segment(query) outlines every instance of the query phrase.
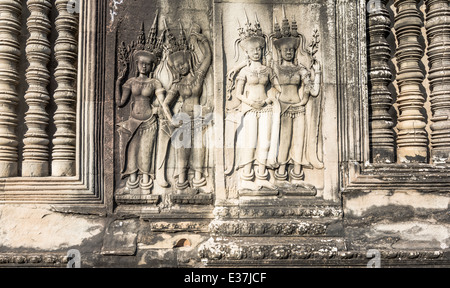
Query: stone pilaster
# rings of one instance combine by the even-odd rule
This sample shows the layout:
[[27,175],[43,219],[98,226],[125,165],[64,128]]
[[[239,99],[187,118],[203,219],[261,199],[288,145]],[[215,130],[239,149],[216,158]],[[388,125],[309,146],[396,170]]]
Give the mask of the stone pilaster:
[[397,0],[394,4],[397,9],[397,13],[394,26],[398,43],[397,54],[396,52],[398,72],[397,78],[399,89],[399,93],[397,101],[399,110],[398,125],[398,137],[397,141],[398,147],[398,161],[402,163],[426,163],[428,152],[428,137],[425,129],[427,124],[421,110],[424,108],[425,96],[421,89],[422,83],[424,79],[424,73],[420,66],[421,60],[424,54],[424,50],[420,43],[421,33],[421,28],[423,24],[418,6],[419,0]]
[[40,177],[49,175],[49,137],[46,131],[49,121],[49,117],[46,108],[50,99],[47,87],[50,81],[50,74],[47,65],[50,60],[51,50],[51,46],[48,38],[51,31],[51,24],[48,15],[52,6],[51,1],[47,0],[27,0],[27,6],[31,14],[27,21],[27,26],[30,36],[27,42],[26,53],[29,64],[26,74],[26,79],[29,87],[25,95],[25,99],[28,106],[28,110],[25,117],[25,123],[28,130],[25,134],[24,143],[22,176],[29,177]]
[[430,68],[428,77],[431,91],[430,98],[432,112],[431,137],[431,158],[434,163],[450,163],[450,96],[449,92],[450,88],[450,54],[447,49],[450,44],[450,8],[448,0],[425,0],[427,8],[426,19],[426,26],[428,42],[428,53]]
[[18,103],[18,99],[17,86],[19,81],[18,64],[20,57],[20,44],[18,38],[21,28],[20,18],[21,12],[21,1],[17,0],[0,1],[0,91],[1,89],[0,98],[0,177],[12,177],[17,176],[18,170],[18,141],[16,136],[15,129],[18,123],[16,110]]
[[58,86],[55,92],[54,97],[57,108],[54,117],[56,132],[53,139],[52,164],[52,176],[75,176],[76,142],[76,121],[77,83],[77,48],[78,14],[74,13],[69,13],[67,7],[69,0],[56,0],[56,6],[59,14],[55,23],[58,36],[55,45],[55,57],[58,65],[55,71],[55,79]]
[[390,70],[389,63],[391,51],[387,38],[390,32],[390,28],[391,22],[389,12],[386,7],[387,0],[383,0],[375,7],[368,7],[369,56],[370,68],[369,74],[370,80],[370,103],[371,107],[370,122],[370,141],[373,163],[393,163],[395,160],[395,142],[393,128],[393,120],[389,112],[392,106],[393,99],[391,93],[388,88],[388,86],[392,80],[392,74]]

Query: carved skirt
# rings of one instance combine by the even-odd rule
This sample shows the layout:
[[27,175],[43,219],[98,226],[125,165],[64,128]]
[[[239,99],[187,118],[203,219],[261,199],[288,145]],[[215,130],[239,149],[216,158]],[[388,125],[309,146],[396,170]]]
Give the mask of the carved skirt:
[[240,129],[237,136],[237,144],[238,164],[239,168],[251,163],[267,165],[268,156],[271,142],[272,118],[272,114],[273,110],[271,105],[259,110],[253,109],[246,112],[246,113],[243,117]]
[[174,176],[176,177],[190,169],[199,172],[204,172],[205,166],[205,156],[206,150],[204,142],[205,142],[205,133],[207,125],[202,117],[199,117],[187,122],[184,122],[182,126],[176,129],[172,137],[172,144],[174,148],[176,160],[176,164]]
[[126,153],[126,171],[122,174],[129,175],[137,172],[140,174],[147,174],[149,175],[154,174],[154,161],[156,153],[155,149],[156,149],[158,125],[157,119],[154,116],[143,122],[138,128],[132,137],[128,144],[128,147]]
[[304,154],[305,146],[305,131],[306,127],[305,122],[305,109],[304,105],[299,107],[290,107],[281,115],[280,130],[280,139],[278,155],[278,165],[285,165],[290,163],[302,165],[305,164]]

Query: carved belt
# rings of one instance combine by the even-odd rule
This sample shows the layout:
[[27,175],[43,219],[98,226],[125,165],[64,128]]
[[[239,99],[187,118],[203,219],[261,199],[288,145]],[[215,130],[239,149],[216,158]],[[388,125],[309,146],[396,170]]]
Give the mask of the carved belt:
[[273,113],[273,109],[272,105],[268,105],[270,106],[263,107],[262,109],[252,109],[247,112],[255,115],[258,117],[262,115],[262,114]]
[[143,122],[142,123],[138,129],[140,131],[145,131],[155,127],[156,125],[157,127],[157,118],[153,116]]
[[306,111],[305,106],[291,106],[281,115],[284,117],[292,118],[296,118],[297,116],[301,114],[305,114]]

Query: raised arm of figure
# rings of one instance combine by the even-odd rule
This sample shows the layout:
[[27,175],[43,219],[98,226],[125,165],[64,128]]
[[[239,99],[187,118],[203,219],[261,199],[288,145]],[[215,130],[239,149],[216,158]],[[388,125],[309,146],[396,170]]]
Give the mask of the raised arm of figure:
[[314,79],[312,83],[310,83],[310,92],[311,96],[316,97],[320,94],[321,78],[321,66],[319,62],[317,61],[315,61],[313,65],[314,75]]
[[125,106],[131,94],[131,89],[130,80],[129,80],[124,84],[122,86],[123,79],[125,78],[126,70],[123,70],[120,74],[116,82],[116,93],[115,91],[116,97],[116,102],[119,108],[121,108]]
[[211,64],[212,58],[212,53],[210,45],[208,39],[203,34],[195,33],[194,35],[197,37],[198,41],[199,47],[204,55],[204,58],[201,63],[198,69],[201,73],[206,74]]

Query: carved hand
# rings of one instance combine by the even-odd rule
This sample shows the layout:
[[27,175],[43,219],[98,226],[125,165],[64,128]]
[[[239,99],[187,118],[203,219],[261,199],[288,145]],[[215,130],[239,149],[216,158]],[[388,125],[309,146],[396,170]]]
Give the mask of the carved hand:
[[122,82],[125,77],[126,74],[128,70],[128,63],[127,65],[126,63],[122,65],[122,69],[119,70],[119,74],[117,80],[117,82]]
[[318,61],[314,61],[314,62],[312,66],[313,69],[315,73],[320,73],[321,71],[321,65]]

